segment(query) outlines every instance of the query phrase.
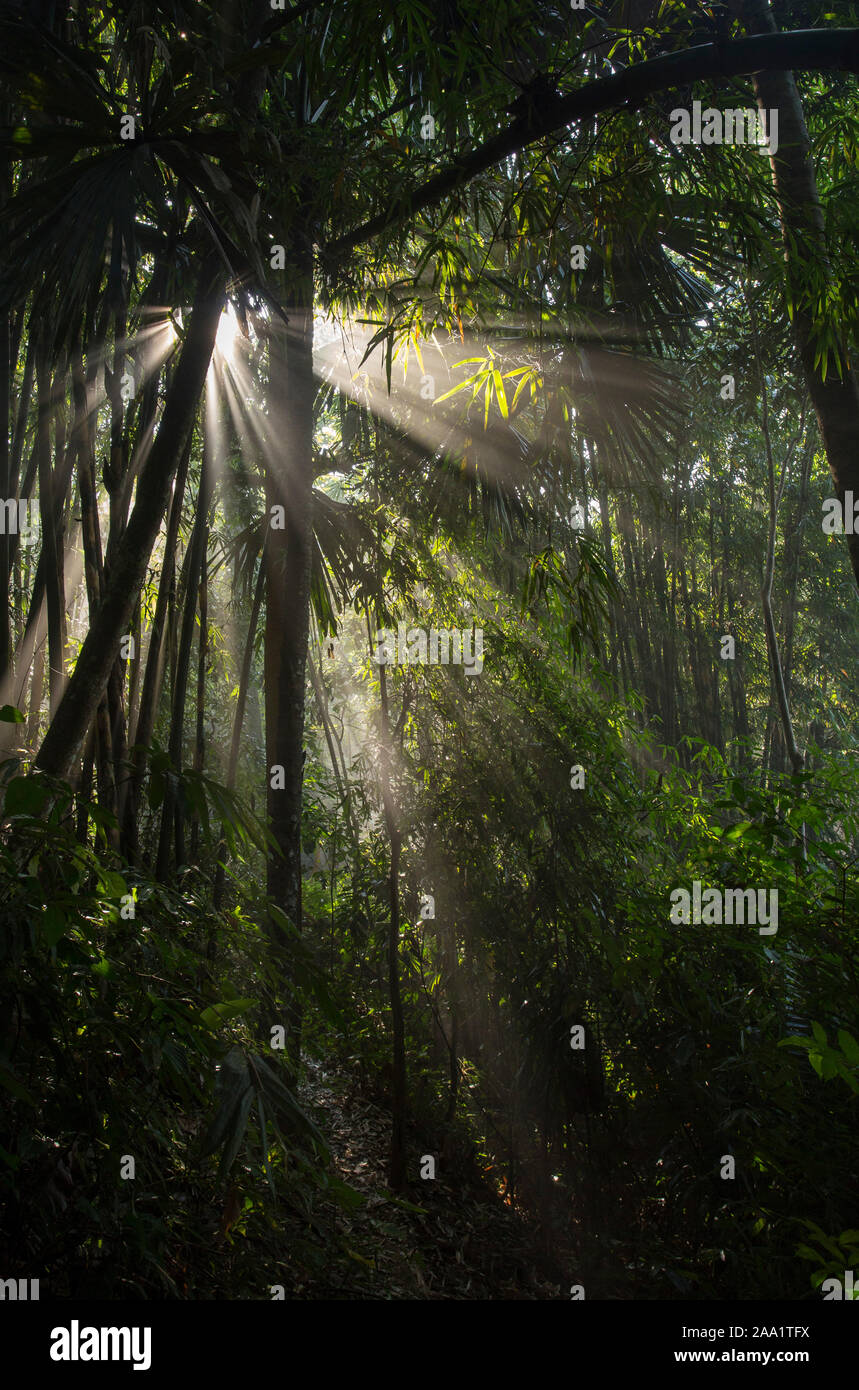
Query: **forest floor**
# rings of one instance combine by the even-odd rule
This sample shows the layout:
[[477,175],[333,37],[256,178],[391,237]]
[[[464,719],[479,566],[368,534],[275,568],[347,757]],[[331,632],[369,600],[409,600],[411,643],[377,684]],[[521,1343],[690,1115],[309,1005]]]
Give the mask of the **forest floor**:
[[299,1282],[292,1296],[313,1299],[556,1299],[569,1296],[559,1281],[566,1277],[556,1260],[546,1255],[537,1225],[508,1204],[481,1174],[459,1168],[452,1173],[442,1167],[434,1180],[418,1180],[399,1198],[387,1186],[387,1164],[390,1140],[390,1114],[338,1073],[327,1071],[322,1063],[308,1059],[299,1098],[325,1135],[331,1148],[331,1172],[365,1198],[351,1214],[327,1202],[324,1223],[317,1224],[325,1249],[325,1269]]

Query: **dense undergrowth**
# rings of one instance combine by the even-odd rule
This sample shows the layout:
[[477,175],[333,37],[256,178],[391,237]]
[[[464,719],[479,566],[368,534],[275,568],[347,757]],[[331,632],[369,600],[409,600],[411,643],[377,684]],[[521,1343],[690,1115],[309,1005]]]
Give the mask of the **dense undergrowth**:
[[[416,911],[419,883],[405,858],[402,968],[409,1069],[408,1187],[397,1208],[432,1209],[434,1184],[420,1178],[422,1156],[435,1156],[445,1187],[484,1192],[534,1222],[535,1239],[560,1281],[573,1269],[592,1297],[798,1299],[857,1258],[855,1140],[859,1047],[856,1041],[857,809],[853,762],[820,756],[814,771],[760,788],[729,773],[715,750],[699,745],[689,773],[657,771],[614,757],[631,728],[592,725],[582,710],[577,735],[603,744],[581,799],[524,832],[515,798],[471,793],[463,762],[482,753],[466,736],[448,770],[450,785],[420,783],[406,820],[422,806],[435,830],[439,919],[455,923],[459,950]],[[331,1165],[324,1108],[309,1112],[270,1037],[263,1003],[274,969],[260,921],[267,905],[234,882],[228,908],[212,911],[210,873],[216,842],[204,835],[199,868],[186,868],[172,889],[122,865],[111,845],[110,817],[90,806],[92,840],[82,844],[71,792],[34,776],[8,784],[0,893],[0,1086],[0,1245],[6,1277],[41,1277],[53,1297],[267,1297],[275,1284],[300,1297],[343,1250],[338,1228],[368,1200]],[[350,858],[308,881],[308,919],[295,958],[307,1057],[323,1057],[340,1081],[385,1106],[391,1068],[384,956],[386,863],[383,836],[368,835]],[[696,880],[778,887],[778,930],[670,923],[669,893]],[[251,818],[221,796],[216,806],[250,865],[265,845]],[[529,765],[551,802],[551,746]],[[580,1054],[569,1046],[572,1025],[584,1025],[588,1045]],[[726,1155],[734,1157],[736,1177],[723,1177]],[[370,1247],[348,1257],[373,1262]]]

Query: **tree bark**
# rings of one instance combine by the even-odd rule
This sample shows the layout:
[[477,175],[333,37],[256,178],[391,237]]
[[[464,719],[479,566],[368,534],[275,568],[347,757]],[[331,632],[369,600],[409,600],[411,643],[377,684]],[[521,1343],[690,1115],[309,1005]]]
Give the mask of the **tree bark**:
[[338,758],[334,732],[329,714],[326,695],[321,675],[316,668],[311,654],[308,652],[308,668],[316,700],[317,707],[325,736],[333,773],[344,810],[344,815],[352,832],[353,840],[357,840],[357,829],[354,824],[348,782],[344,768],[342,772]]
[[174,575],[175,557],[192,442],[192,432],[189,431],[176,476],[166,533],[164,557],[151,629],[138,718],[132,737],[134,747],[129,777],[122,802],[123,853],[134,861],[137,855],[137,812],[146,763],[146,756],[152,737],[164,670],[164,632]]
[[784,584],[782,609],[783,659],[785,685],[789,701],[794,667],[794,651],[796,612],[796,602],[802,546],[802,532],[808,508],[810,475],[814,451],[814,430],[807,433],[801,459],[799,489],[796,506],[786,521],[783,532],[784,562]]
[[162,882],[168,873],[171,836],[175,833],[177,864],[184,861],[182,817],[173,777],[181,775],[185,709],[200,581],[208,532],[208,514],[212,488],[211,441],[204,430],[203,454],[194,525],[189,551],[181,633],[179,643],[176,673],[172,691],[172,706],[168,745],[172,774],[168,779],[163,805],[155,876]]
[[[824,221],[802,106],[792,72],[783,70],[756,71],[753,81],[759,109],[779,109],[779,146],[770,161],[785,245],[786,288],[792,311],[791,325],[830,467],[835,490],[843,509],[845,492],[849,490],[859,499],[859,387],[840,333],[836,333],[836,354],[840,367],[830,360],[825,381],[822,375],[822,365],[816,366],[815,324],[803,282],[809,263],[831,281],[831,269],[827,252]],[[781,37],[767,0],[742,0],[742,15],[747,28],[755,35]],[[859,535],[846,536],[855,578],[859,586]],[[815,280],[815,298],[824,298],[826,286]]]
[[37,366],[38,410],[37,447],[41,536],[41,551],[43,558],[48,617],[49,706],[52,719],[60,703],[64,679],[63,661],[65,645],[64,616],[65,608],[62,583],[61,548],[57,535],[61,524],[54,502],[54,472],[52,464],[50,427],[52,410],[55,406],[45,347],[41,346],[39,351]]
[[[237,702],[234,718],[226,781],[227,790],[233,791],[235,787],[242,730],[248,694],[255,639],[265,586],[267,570],[264,547],[254,591],[239,680]],[[213,898],[214,908],[219,909],[222,900],[225,871],[223,862],[227,852],[225,833],[222,826],[217,856],[217,865]]]
[[129,678],[127,727],[130,734],[136,727],[138,712],[138,702],[142,656],[142,633],[141,629],[142,617],[142,608],[140,595],[138,595],[132,619],[131,634],[134,642],[135,658],[132,663]]
[[[19,477],[34,378],[37,334],[31,328],[28,332],[27,348],[22,387],[17,409],[15,427],[8,459],[5,496],[18,496]],[[0,581],[7,596],[9,616],[8,650],[0,644],[0,687],[5,689],[10,680],[12,672],[11,648],[13,641],[11,602],[9,598],[14,562],[18,547],[18,537],[7,532],[3,535],[0,550]],[[27,497],[29,492],[24,492],[20,496]]]
[[[203,547],[199,585],[199,629],[196,697],[196,709],[193,770],[198,776],[202,774],[205,764],[205,717],[206,675],[208,655],[208,555],[209,525],[207,517]],[[190,863],[195,865],[199,853],[200,825],[199,815],[195,814],[191,826]]]
[[401,840],[394,803],[391,782],[392,751],[386,670],[382,664],[379,668],[381,712],[381,784],[385,823],[390,845],[390,863],[388,883],[389,915],[387,942],[387,965],[392,1024],[392,1090],[391,1094],[392,1126],[389,1166],[389,1180],[392,1190],[401,1191],[405,1180],[405,1123],[407,1078],[406,1073],[405,1034],[400,981],[400,954],[399,950],[400,918],[399,883]]
[[756,321],[751,302],[747,300],[750,309],[753,344],[762,402],[762,427],[767,465],[767,483],[768,517],[767,544],[761,592],[767,648],[770,662],[772,684],[775,692],[786,747],[795,773],[802,772],[805,758],[797,746],[788,700],[772,605],[778,508],[791,458],[785,460],[781,481],[777,491],[769,418],[769,406],[767,389],[760,353]]
[[[313,261],[310,246],[297,248],[291,282],[291,302],[287,304],[288,324],[270,339],[272,441],[280,453],[267,459],[266,479],[267,537],[265,552],[266,582],[265,649],[266,776],[268,820],[279,851],[268,855],[267,891],[274,904],[287,916],[296,931],[301,932],[301,822],[306,661],[309,627],[312,542],[313,416],[315,390],[313,372]],[[273,917],[267,926],[281,974],[287,1035],[287,1063],[291,1070],[298,1066],[300,1010],[292,982],[288,936]],[[272,507],[283,507],[285,528],[272,528]],[[272,768],[283,768],[283,787],[273,787]]]
[[167,503],[172,476],[190,430],[212,354],[224,297],[223,272],[208,261],[201,272],[190,325],[157,437],[139,479],[135,507],[111,565],[110,584],[86,638],[62,700],[36,759],[36,767],[65,778],[71,771],[110,674],[121,636],[126,632]]
[[[4,312],[0,317],[0,505],[15,495],[11,483],[9,432],[11,398],[10,381],[13,369],[10,344],[10,315]],[[11,658],[12,642],[12,630],[10,596],[7,584],[0,598],[0,681],[5,676]],[[0,541],[0,572],[7,572],[11,550],[9,530],[4,520]],[[5,201],[6,174],[3,178],[3,192],[0,196],[0,207]]]
[[26,730],[26,741],[29,748],[35,747],[38,741],[44,679],[44,667],[45,641],[38,644],[35,652]]

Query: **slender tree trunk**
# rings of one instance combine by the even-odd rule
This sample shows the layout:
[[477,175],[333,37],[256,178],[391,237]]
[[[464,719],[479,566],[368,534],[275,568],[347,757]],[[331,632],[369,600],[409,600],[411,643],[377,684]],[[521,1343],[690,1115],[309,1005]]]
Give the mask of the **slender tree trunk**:
[[75,408],[74,435],[76,446],[84,554],[84,568],[89,610],[90,625],[94,621],[103,589],[103,559],[95,475],[95,449],[90,423],[88,392],[82,358],[78,357],[73,367],[73,395]]
[[[389,706],[386,666],[378,666],[380,687],[380,780],[385,824],[390,846],[389,888],[389,916],[387,946],[387,969],[392,1028],[392,1082],[391,1095],[392,1125],[389,1164],[389,1184],[394,1191],[402,1190],[405,1180],[405,1137],[407,1082],[404,1021],[400,973],[400,909],[399,882],[402,839],[392,785],[394,748]],[[383,584],[383,557],[380,534],[377,529],[375,565],[377,627],[384,623]],[[377,473],[374,479],[373,503],[377,516],[380,498]],[[372,654],[374,646],[370,624],[370,613],[366,611],[368,643]],[[406,697],[404,693],[401,720],[406,717]]]
[[644,588],[637,550],[635,524],[629,498],[621,492],[618,497],[618,525],[621,550],[624,558],[625,581],[629,597],[628,607],[632,620],[633,635],[639,666],[638,686],[645,701],[645,708],[652,714],[658,714],[658,704],[655,698],[656,683],[652,657],[651,639],[647,624],[647,617],[644,602]]
[[[236,710],[234,716],[232,735],[226,779],[226,786],[231,792],[235,788],[242,731],[247,700],[256,634],[267,574],[264,546],[254,591],[239,680]],[[218,860],[213,897],[215,909],[219,908],[222,900],[225,873],[224,862],[227,851],[225,832],[222,826],[217,856]]]
[[[657,692],[659,713],[662,725],[662,738],[666,744],[672,743],[674,719],[673,704],[673,631],[671,626],[670,605],[665,557],[661,542],[653,527],[648,527],[648,546],[653,558],[651,568],[651,579],[656,599],[654,619],[651,624],[651,632],[657,631],[657,621],[663,632],[659,688]],[[658,655],[654,652],[654,665]]]
[[[82,356],[73,364],[72,383],[75,412],[73,428],[73,439],[77,458],[85,574],[90,626],[94,621],[104,588],[104,571],[95,476],[95,447],[90,421],[90,397],[93,381],[85,377]],[[93,740],[86,746],[94,752],[98,771],[99,803],[114,813],[116,801],[114,751],[111,723],[106,701],[100,700],[96,716]]]
[[[31,328],[28,332],[28,337],[22,388],[17,407],[15,428],[9,453],[6,484],[8,497],[19,496],[26,501],[29,497],[29,489],[19,493],[19,478],[34,378],[37,335]],[[18,547],[18,537],[5,531],[0,548],[0,580],[7,598],[9,621],[9,649],[0,646],[0,689],[8,688],[11,683],[12,667],[11,648],[14,644],[11,601],[12,579]]]
[[[109,498],[110,518],[107,553],[108,567],[114,549],[121,537],[125,522],[120,506],[127,467],[127,460],[123,444],[124,406],[122,396],[122,380],[126,366],[125,340],[127,327],[125,308],[121,302],[114,315],[114,354],[109,397],[110,415],[110,443],[103,471],[103,479]],[[120,255],[120,239],[114,236],[113,254],[115,261]],[[121,264],[113,267],[117,274],[121,276]]]
[[[13,476],[10,434],[12,403],[12,384],[17,360],[18,338],[13,332],[11,315],[8,311],[0,315],[0,505],[17,495],[17,468]],[[12,613],[8,583],[4,583],[0,600],[0,685],[5,679],[12,657]],[[0,539],[0,575],[7,578],[11,571],[12,543],[5,515]],[[12,191],[11,164],[6,164],[0,176],[0,210],[4,209]],[[2,119],[5,126],[12,123],[12,106],[4,102],[2,108]],[[24,322],[22,309],[19,322]]]
[[[734,663],[728,663],[728,673],[730,682],[736,735],[740,743],[739,762],[741,766],[747,766],[751,756],[750,744],[751,732],[749,721],[744,655],[740,650]],[[727,610],[734,631],[736,631],[736,601],[732,586],[728,583],[726,588]]]
[[[601,527],[601,536],[607,574],[616,583],[617,578],[612,545],[611,523],[607,487],[603,472],[599,467],[595,442],[589,441],[588,452],[599,504]],[[611,613],[611,628],[609,662],[609,667],[613,682],[618,682],[618,662],[622,649],[618,605],[613,605]]]
[[135,861],[137,857],[137,815],[148,750],[151,743],[164,673],[165,627],[175,571],[175,556],[192,444],[192,431],[189,431],[177,472],[166,532],[164,555],[151,630],[138,717],[133,736],[134,748],[121,818],[123,830],[123,851],[130,860]]
[[799,490],[796,506],[789,515],[784,528],[785,578],[782,609],[783,657],[785,688],[790,702],[794,662],[796,603],[802,547],[802,532],[808,508],[810,475],[814,451],[814,431],[810,430],[807,434],[801,458]]
[[78,657],[76,666],[38,755],[37,766],[60,777],[70,774],[107,682],[122,634],[126,632],[169,496],[170,482],[191,427],[208,369],[224,299],[222,270],[207,262],[200,276],[194,309],[158,434],[140,477],[134,509],[111,566],[110,583]]
[[320,675],[317,670],[311,654],[308,651],[308,668],[319,714],[322,723],[334,776],[344,809],[344,813],[354,836],[357,832],[353,822],[351,802],[348,784],[345,777],[345,768],[342,773],[338,759],[334,732],[331,725],[324,686]]
[[[772,684],[774,688],[786,747],[795,774],[802,771],[804,758],[797,745],[789,706],[772,606],[778,504],[781,496],[782,486],[777,491],[769,421],[768,394],[759,350],[758,337],[754,315],[749,304],[752,315],[752,334],[761,395],[762,411],[762,426],[767,466],[768,527],[766,552],[761,592],[767,648],[770,662]],[[784,465],[783,480],[789,464],[789,458]]]
[[[14,365],[11,360],[10,333],[10,315],[4,312],[0,317],[0,507],[8,499],[16,497],[11,482],[9,430],[11,401],[10,381]],[[10,596],[7,584],[0,598],[0,681],[5,675],[11,659],[12,645],[12,629]],[[5,512],[0,537],[0,573],[8,573],[11,550],[9,529]],[[8,174],[4,172],[0,194],[0,207],[5,202]]]
[[681,560],[680,569],[680,590],[682,595],[687,641],[687,647],[697,714],[696,725],[699,730],[708,728],[707,706],[708,702],[704,674],[704,662],[700,639],[698,619],[690,597],[685,566]]
[[[724,752],[724,738],[721,708],[721,693],[719,680],[721,657],[717,660],[711,652],[707,667],[710,678],[709,690],[710,694],[711,729],[710,740],[720,752]],[[723,606],[717,586],[717,570],[715,550],[715,522],[712,490],[710,491],[708,509],[708,532],[709,564],[707,576],[707,595],[708,605],[711,613],[715,612],[716,598],[720,599],[719,619],[720,633],[723,632]]]
[[[43,636],[47,559],[44,549],[40,547],[24,630],[15,652],[12,665],[14,674],[10,674],[7,684],[8,695],[3,691],[3,700],[19,705],[24,697],[36,642]],[[53,490],[58,501],[55,508],[56,528],[60,526],[63,508],[62,502],[69,486],[73,465],[72,450],[67,450],[62,461],[61,473]],[[28,496],[34,479],[38,455],[38,443],[34,448],[21,496]],[[0,747],[5,747],[5,730],[14,731],[14,726],[0,726]],[[71,548],[75,548],[78,540],[75,536]],[[16,554],[20,554],[16,546]]]
[[37,363],[38,411],[38,432],[37,443],[42,556],[44,555],[45,590],[47,599],[48,625],[49,709],[53,719],[61,699],[64,679],[63,661],[65,646],[64,618],[65,608],[62,584],[61,547],[58,541],[59,520],[54,502],[54,471],[52,465],[50,424],[52,411],[55,407],[46,353],[42,347]]
[[127,726],[130,738],[134,738],[132,731],[136,729],[138,714],[138,703],[140,684],[140,676],[142,661],[142,606],[139,594],[134,609],[130,631],[134,644],[134,658],[131,664],[129,676],[128,703],[128,717]]
[[[280,454],[266,460],[266,501],[269,526],[265,551],[266,577],[265,649],[266,773],[268,820],[279,851],[268,855],[267,894],[299,933],[301,929],[301,822],[306,661],[309,627],[312,538],[313,430],[314,415],[312,254],[309,248],[297,251],[286,327],[270,339],[272,437]],[[267,926],[281,973],[282,1001],[268,1001],[285,1016],[288,1039],[286,1061],[294,1073],[299,1059],[301,1018],[298,997],[293,985],[288,935],[273,916]],[[284,519],[283,529],[270,523]]]
[[671,541],[669,553],[671,574],[668,624],[669,638],[667,662],[669,668],[668,677],[671,683],[670,711],[672,727],[666,738],[673,748],[678,749],[683,725],[682,686],[678,657],[677,567],[679,552],[680,474],[679,459],[675,459],[671,504]]
[[26,730],[26,737],[28,749],[36,747],[38,741],[44,679],[45,640],[37,646],[34,657],[30,697]]
[[[15,426],[10,455],[10,488],[17,489],[25,441],[34,381],[36,353],[38,335],[34,325],[28,323],[27,346],[22,387],[17,406]],[[11,571],[11,560],[5,575],[6,579]]]
[[182,624],[175,678],[172,691],[172,707],[168,746],[171,770],[163,803],[156,871],[157,878],[163,882],[168,872],[171,836],[175,836],[177,864],[184,862],[183,819],[173,778],[181,775],[182,765],[185,707],[197,609],[199,585],[204,559],[204,550],[208,533],[208,513],[212,487],[211,441],[208,430],[204,430],[202,462],[194,525],[189,549]]
[[89,814],[88,807],[92,792],[93,771],[96,735],[94,727],[90,732],[85,745],[82,767],[82,771],[76,794],[77,824],[77,838],[81,844],[86,845],[88,841]]
[[389,1180],[392,1190],[401,1191],[405,1181],[405,1146],[406,1074],[405,1036],[401,991],[399,942],[400,928],[399,874],[400,870],[401,837],[397,822],[391,783],[392,749],[386,671],[383,664],[380,668],[381,731],[382,741],[380,760],[381,783],[385,824],[390,845],[389,892],[389,918],[387,944],[387,965],[392,1024],[392,1127],[389,1169]]
[[[105,578],[110,580],[110,559],[125,529],[133,483],[151,447],[156,418],[160,372],[156,366],[156,352],[154,339],[144,340],[143,355],[144,371],[147,375],[139,412],[134,449],[129,445],[133,407],[124,412],[120,395],[117,414],[114,396],[111,403],[111,474],[114,478],[114,491],[110,494],[111,517],[108,551],[105,563]],[[121,819],[132,769],[127,760],[131,713],[127,720],[125,705],[126,659],[120,650],[109,677],[107,691],[113,755],[119,783],[117,802]],[[128,635],[134,636],[140,609],[140,596],[138,592],[134,607],[134,615]],[[125,314],[117,318],[116,333],[124,336],[126,329]],[[116,350],[116,372],[126,365],[125,353]],[[139,652],[135,646],[132,671],[139,672]]]
[[449,1127],[455,1118],[461,1075],[459,1052],[459,1022],[461,1010],[461,992],[459,988],[459,980],[456,920],[453,906],[448,894],[444,894],[448,921],[443,930],[443,968],[449,1003],[450,1022],[448,1103],[446,1110],[446,1122]]
[[[760,110],[779,110],[779,145],[771,163],[785,246],[786,288],[793,309],[791,324],[837,494],[843,509],[846,490],[859,499],[859,385],[850,363],[846,347],[834,325],[827,325],[836,334],[835,355],[839,362],[830,360],[824,381],[821,365],[814,365],[817,348],[814,318],[808,300],[824,302],[827,290],[820,277],[831,280],[832,272],[827,252],[823,211],[820,203],[807,128],[795,81],[791,71],[757,71],[752,81]],[[733,0],[733,8],[740,8],[747,30],[754,35],[777,33],[778,27],[767,0]],[[846,538],[856,581],[859,585],[859,534],[848,534]]]
[[[193,770],[198,776],[202,774],[205,764],[205,714],[206,672],[208,656],[208,570],[207,559],[209,528],[207,519],[204,538],[199,587],[199,628],[196,703],[196,713]],[[190,863],[196,864],[199,852],[200,830],[199,816],[195,813],[191,826]]]
[[105,695],[100,701],[95,715],[97,780],[99,804],[115,816],[116,806],[116,773],[110,715],[107,699]]

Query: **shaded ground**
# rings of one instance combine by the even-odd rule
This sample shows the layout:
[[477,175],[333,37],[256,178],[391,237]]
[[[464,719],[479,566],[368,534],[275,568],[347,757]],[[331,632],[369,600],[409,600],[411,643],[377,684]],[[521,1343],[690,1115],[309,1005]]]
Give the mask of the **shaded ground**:
[[348,1214],[328,1203],[334,1230],[328,1231],[326,1269],[297,1287],[293,1296],[312,1298],[391,1299],[556,1299],[569,1296],[569,1287],[563,1288],[564,1272],[541,1249],[537,1228],[503,1203],[502,1199],[473,1172],[440,1168],[434,1180],[414,1181],[400,1199],[387,1189],[386,1172],[390,1133],[390,1114],[366,1096],[351,1090],[345,1078],[309,1058],[300,1098],[327,1137],[332,1151],[332,1172],[362,1195],[364,1203]]

